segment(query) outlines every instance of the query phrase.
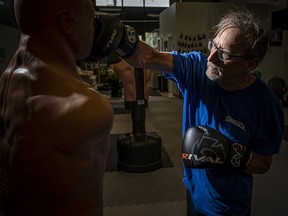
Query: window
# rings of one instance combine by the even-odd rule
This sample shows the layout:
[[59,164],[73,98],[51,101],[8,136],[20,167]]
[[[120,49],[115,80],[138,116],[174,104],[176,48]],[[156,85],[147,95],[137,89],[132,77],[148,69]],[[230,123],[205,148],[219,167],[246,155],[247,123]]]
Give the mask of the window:
[[96,0],[96,6],[107,6],[120,7],[124,6],[125,7],[163,7],[169,7],[170,5],[170,0]]
[[148,7],[169,7],[170,5],[170,0],[145,0],[145,6]]

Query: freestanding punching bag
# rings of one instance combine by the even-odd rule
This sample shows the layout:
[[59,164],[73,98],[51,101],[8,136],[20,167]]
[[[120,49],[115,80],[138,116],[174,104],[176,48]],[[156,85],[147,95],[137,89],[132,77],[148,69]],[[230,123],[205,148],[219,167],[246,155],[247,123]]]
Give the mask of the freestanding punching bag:
[[162,142],[161,137],[155,132],[146,132],[145,125],[145,119],[146,115],[144,95],[144,74],[143,69],[134,68],[134,72],[136,87],[136,101],[131,104],[131,113],[133,130],[132,133],[128,133],[123,135],[118,138],[117,142],[118,164],[117,162],[118,169],[123,171],[136,173],[152,171],[161,168],[162,166],[161,150]]

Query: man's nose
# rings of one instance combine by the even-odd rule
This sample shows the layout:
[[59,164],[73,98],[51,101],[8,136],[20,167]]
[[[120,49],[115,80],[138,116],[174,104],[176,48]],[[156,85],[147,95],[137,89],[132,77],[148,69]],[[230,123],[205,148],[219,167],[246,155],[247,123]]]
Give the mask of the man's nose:
[[209,63],[210,62],[214,62],[213,63],[219,62],[219,58],[217,49],[212,49],[209,54],[207,59]]

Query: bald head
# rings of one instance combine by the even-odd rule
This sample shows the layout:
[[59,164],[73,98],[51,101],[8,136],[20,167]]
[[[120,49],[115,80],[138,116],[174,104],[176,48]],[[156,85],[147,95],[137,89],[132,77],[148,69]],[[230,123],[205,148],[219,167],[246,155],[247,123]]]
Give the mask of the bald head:
[[22,32],[26,34],[30,34],[34,32],[50,26],[55,26],[55,24],[59,23],[59,12],[64,10],[68,10],[75,14],[79,13],[83,8],[83,2],[87,0],[14,0],[14,11],[16,20],[19,27]]
[[22,34],[20,35],[29,35],[29,44],[31,49],[33,43],[33,47],[37,47],[37,51],[42,49],[38,47],[45,47],[45,50],[51,49],[49,50],[62,56],[61,52],[67,56],[70,51],[70,56],[80,59],[86,58],[89,54],[93,43],[94,35],[94,20],[95,12],[92,0],[14,0],[14,5],[15,17]]

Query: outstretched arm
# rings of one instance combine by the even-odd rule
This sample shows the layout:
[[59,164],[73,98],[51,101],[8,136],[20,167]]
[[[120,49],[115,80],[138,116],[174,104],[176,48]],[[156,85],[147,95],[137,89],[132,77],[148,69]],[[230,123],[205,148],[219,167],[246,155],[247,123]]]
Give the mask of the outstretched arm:
[[136,68],[147,68],[156,70],[164,72],[172,72],[173,68],[173,58],[171,54],[167,52],[160,52],[144,42],[140,41],[138,35],[136,31],[133,27],[127,25],[123,25],[120,19],[110,16],[103,15],[101,16],[96,16],[95,21],[95,33],[93,46],[90,54],[90,58],[95,59],[100,59],[110,55],[111,54],[116,51],[117,54],[130,65]]
[[160,52],[155,49],[146,43],[142,41],[138,41],[137,47],[133,55],[129,56],[129,58],[123,58],[127,63],[137,68],[147,68],[164,72],[173,72],[173,57],[171,53],[165,52]]

